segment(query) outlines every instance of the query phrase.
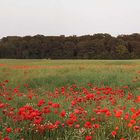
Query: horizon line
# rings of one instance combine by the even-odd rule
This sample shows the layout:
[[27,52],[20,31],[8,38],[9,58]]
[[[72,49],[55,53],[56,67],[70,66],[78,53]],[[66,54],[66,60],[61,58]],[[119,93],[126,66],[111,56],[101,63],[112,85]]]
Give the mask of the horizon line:
[[33,35],[29,34],[31,35],[26,34],[28,35],[9,35],[1,37],[0,36],[0,40],[7,37],[25,37],[30,36],[31,37],[38,36],[51,37],[62,37],[60,36],[69,37],[75,37],[73,36],[77,37],[88,36],[92,36],[98,34],[107,34],[113,36],[111,37],[116,37],[126,35],[140,34],[140,33],[136,32],[132,33],[126,33],[128,34],[124,33],[124,34],[113,35],[110,33],[102,33],[98,32],[98,33],[91,34],[87,34],[75,35],[77,34],[69,35],[62,34],[56,35],[50,35],[38,34],[38,33]]

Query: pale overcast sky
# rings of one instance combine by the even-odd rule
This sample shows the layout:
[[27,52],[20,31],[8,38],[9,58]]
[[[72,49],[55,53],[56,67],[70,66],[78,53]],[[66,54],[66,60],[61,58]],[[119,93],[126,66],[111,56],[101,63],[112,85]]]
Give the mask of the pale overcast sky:
[[8,36],[17,35],[21,36],[28,35],[42,34],[45,35],[79,35],[99,33],[109,33],[113,35],[123,34],[140,33],[140,0],[0,0],[0,38],[4,36]]

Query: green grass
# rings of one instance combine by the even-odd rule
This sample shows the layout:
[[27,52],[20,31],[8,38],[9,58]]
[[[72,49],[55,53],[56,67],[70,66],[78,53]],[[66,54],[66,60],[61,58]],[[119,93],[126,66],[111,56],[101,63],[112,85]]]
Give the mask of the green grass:
[[[103,85],[107,85],[113,87],[118,87],[122,86],[129,85],[131,89],[136,90],[140,85],[139,80],[136,82],[131,81],[137,77],[139,78],[139,74],[136,72],[140,70],[140,60],[14,60],[2,59],[1,61],[0,59],[0,64],[6,64],[6,66],[4,67],[0,66],[0,79],[1,81],[7,79],[11,82],[10,83],[13,87],[18,85],[29,84],[31,88],[39,90],[54,90],[54,88],[59,87],[66,85],[76,84],[82,86],[86,86],[87,83],[91,82],[96,85],[100,86]],[[27,69],[12,69],[9,67],[14,66],[22,66],[20,65],[33,66],[48,66],[49,68]],[[61,66],[61,68],[56,68],[56,66]]]

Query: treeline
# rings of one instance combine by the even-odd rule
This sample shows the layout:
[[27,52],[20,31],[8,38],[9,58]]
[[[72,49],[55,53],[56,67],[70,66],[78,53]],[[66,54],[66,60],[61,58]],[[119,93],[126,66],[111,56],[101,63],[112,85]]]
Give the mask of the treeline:
[[0,40],[0,58],[6,58],[27,59],[136,59],[140,58],[140,34],[136,34],[126,35],[122,35],[115,37],[112,36],[108,34],[99,34],[80,36],[81,37],[76,36],[72,36],[66,37],[62,35],[63,36],[45,36],[41,35],[31,36],[20,37],[14,36],[5,37]]

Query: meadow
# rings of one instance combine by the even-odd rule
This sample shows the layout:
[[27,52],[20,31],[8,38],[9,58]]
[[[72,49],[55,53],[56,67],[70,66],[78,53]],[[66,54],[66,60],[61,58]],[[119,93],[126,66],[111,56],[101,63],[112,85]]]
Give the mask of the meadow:
[[0,131],[0,140],[51,140],[129,140],[140,140],[140,64],[140,60],[49,60],[45,59],[41,60],[23,60],[1,59],[0,62],[0,124],[1,122]]

